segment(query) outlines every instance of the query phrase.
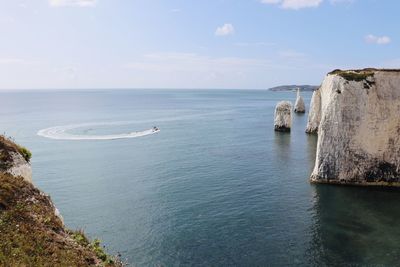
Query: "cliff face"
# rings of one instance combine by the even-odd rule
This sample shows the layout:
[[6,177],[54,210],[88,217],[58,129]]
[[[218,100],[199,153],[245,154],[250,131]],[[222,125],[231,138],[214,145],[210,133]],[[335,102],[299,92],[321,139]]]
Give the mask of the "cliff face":
[[400,186],[400,71],[394,70],[379,70],[368,69],[356,71],[335,71],[327,75],[321,87],[313,96],[314,113],[310,119],[309,125],[312,132],[318,127],[318,140],[315,167],[311,176],[311,182],[369,185],[379,185]]
[[31,170],[29,162],[30,152],[26,149],[19,146],[7,138],[0,136],[0,266],[123,266],[118,260],[114,261],[103,251],[98,241],[90,242],[82,232],[68,230],[64,225],[62,219],[49,196],[37,189],[31,182]]
[[306,133],[311,133],[309,134],[318,133],[318,127],[320,122],[321,116],[321,99],[320,90],[315,90],[317,91],[314,91],[312,96],[310,108],[308,116],[308,120],[307,124]]

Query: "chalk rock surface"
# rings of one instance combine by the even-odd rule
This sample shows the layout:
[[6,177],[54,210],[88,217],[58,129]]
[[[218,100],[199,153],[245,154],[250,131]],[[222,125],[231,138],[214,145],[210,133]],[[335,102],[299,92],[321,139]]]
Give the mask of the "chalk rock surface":
[[32,171],[30,161],[29,163],[30,157],[30,152],[25,148],[18,145],[8,138],[3,135],[0,135],[0,173],[8,173],[14,176],[21,176],[26,182],[32,183]]
[[400,70],[389,70],[363,69],[365,70],[345,71],[336,70],[326,76],[320,89],[313,96],[313,102],[316,114],[319,109],[320,122],[317,114],[310,119],[313,127],[318,127],[318,141],[315,166],[310,179],[314,182],[361,185],[371,185],[400,186],[400,74]]
[[28,182],[32,183],[32,171],[31,164],[26,161],[21,154],[20,154],[16,152],[11,152],[12,160],[12,165],[6,172],[14,176],[20,176],[25,180]]
[[303,97],[300,95],[300,91],[301,90],[297,89],[297,96],[294,109],[294,112],[299,113],[305,113],[305,105]]
[[320,90],[317,90],[313,92],[313,94],[311,100],[310,108],[308,116],[308,120],[307,124],[306,133],[310,133],[310,134],[314,133],[318,133],[318,127],[320,122],[321,116],[321,99]]
[[292,118],[291,119],[292,113],[291,115],[292,106],[291,102],[287,101],[280,101],[276,106],[275,110],[274,125],[275,131],[289,132],[291,128],[291,124]]

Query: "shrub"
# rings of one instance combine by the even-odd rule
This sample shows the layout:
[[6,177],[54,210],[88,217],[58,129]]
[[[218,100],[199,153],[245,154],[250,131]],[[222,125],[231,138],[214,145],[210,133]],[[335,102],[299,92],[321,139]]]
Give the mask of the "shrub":
[[26,148],[22,146],[18,146],[18,151],[20,152],[27,162],[30,162],[30,160],[32,156],[32,155],[31,151]]
[[341,76],[343,78],[348,81],[355,81],[357,82],[364,81],[369,77],[373,77],[374,75],[374,71],[370,69],[360,70],[351,70],[345,71],[337,69],[329,73],[329,74]]
[[21,154],[25,159],[25,160],[29,162],[32,156],[32,153],[26,148],[15,143],[11,138],[7,137],[4,135],[0,135],[0,169],[3,169],[9,165],[12,161],[12,152],[16,152]]

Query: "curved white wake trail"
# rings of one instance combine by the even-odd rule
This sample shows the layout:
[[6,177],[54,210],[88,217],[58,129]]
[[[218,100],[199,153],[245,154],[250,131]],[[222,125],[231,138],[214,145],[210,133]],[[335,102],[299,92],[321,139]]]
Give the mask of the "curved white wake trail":
[[159,130],[149,129],[147,130],[128,133],[119,134],[103,135],[85,135],[71,134],[66,131],[70,130],[90,126],[95,126],[112,125],[117,123],[90,123],[86,124],[79,124],[73,125],[57,126],[39,130],[37,135],[48,138],[52,139],[61,140],[111,140],[133,138],[140,137],[154,134],[159,132]]
[[160,131],[151,129],[147,130],[128,133],[107,135],[88,135],[74,134],[68,133],[68,131],[79,128],[89,127],[96,126],[116,126],[134,124],[143,123],[147,123],[166,122],[183,120],[194,119],[207,118],[207,116],[228,114],[232,112],[231,110],[221,110],[223,111],[218,111],[199,114],[185,115],[174,117],[169,117],[152,120],[126,121],[106,122],[101,122],[87,123],[68,125],[60,126],[56,126],[44,129],[38,130],[37,135],[48,138],[52,139],[63,140],[108,140],[123,139],[140,137],[149,135],[154,134]]

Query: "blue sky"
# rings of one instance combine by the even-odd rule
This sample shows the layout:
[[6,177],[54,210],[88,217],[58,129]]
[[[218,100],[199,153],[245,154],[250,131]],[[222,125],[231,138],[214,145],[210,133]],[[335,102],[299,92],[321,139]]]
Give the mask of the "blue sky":
[[228,88],[261,89],[283,84],[319,84],[328,71],[338,68],[386,67],[400,67],[399,31],[400,19],[400,1],[394,0],[0,0],[0,89],[105,88]]

